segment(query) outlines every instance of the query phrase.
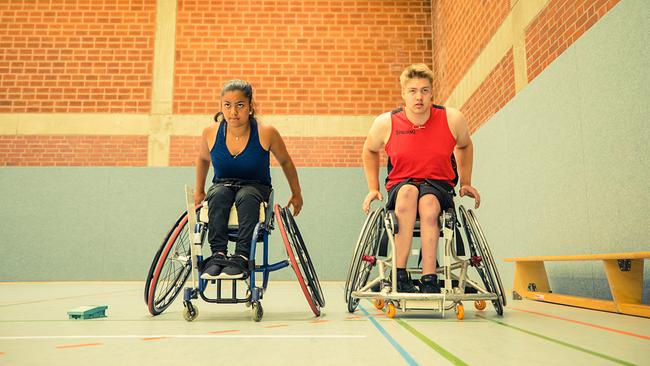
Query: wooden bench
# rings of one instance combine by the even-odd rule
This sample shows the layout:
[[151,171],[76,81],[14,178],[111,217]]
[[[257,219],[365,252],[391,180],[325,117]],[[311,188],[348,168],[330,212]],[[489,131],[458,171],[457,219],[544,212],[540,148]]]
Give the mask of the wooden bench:
[[[620,253],[562,256],[544,256],[505,258],[505,262],[515,262],[514,291],[513,296],[520,296],[531,299],[586,308],[645,317],[650,317],[650,306],[642,304],[644,259],[650,259],[650,252],[635,252],[633,253]],[[548,280],[546,269],[544,263],[551,261],[591,261],[598,260],[603,262],[613,300],[612,301],[552,293]]]

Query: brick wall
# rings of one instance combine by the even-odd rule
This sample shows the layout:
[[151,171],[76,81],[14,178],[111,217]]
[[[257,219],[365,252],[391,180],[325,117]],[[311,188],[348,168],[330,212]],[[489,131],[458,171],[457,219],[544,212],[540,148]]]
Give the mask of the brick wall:
[[[248,1],[178,0],[173,95],[173,114],[211,114],[217,111],[220,85],[229,78],[246,78],[254,84],[259,113],[282,115],[376,115],[402,104],[397,77],[406,65],[423,62],[434,67],[435,103],[444,102],[468,71],[510,11],[511,0],[421,1],[330,0]],[[0,113],[150,113],[156,4],[154,0],[16,0],[0,2]],[[39,136],[0,135],[0,165],[122,165],[141,166],[147,164],[147,136],[58,136],[54,130]],[[525,31],[528,81],[533,79],[620,0],[551,0]],[[284,137],[297,166],[361,167],[360,152],[364,137],[337,137],[335,130],[330,137]],[[515,96],[513,58],[510,50],[462,107],[473,132]],[[170,136],[170,166],[193,165],[196,155],[196,137]]]
[[149,111],[151,90],[155,9],[155,1],[137,0],[12,0],[0,2],[0,112],[110,112],[114,113],[127,112],[145,113]]
[[617,4],[620,0],[551,0],[546,7],[528,27],[525,34],[528,74],[528,80],[532,80],[551,63],[613,7]]
[[511,48],[499,63],[486,78],[463,106],[461,110],[468,121],[470,132],[473,132],[488,120],[515,96],[514,66],[513,61],[513,52]]
[[364,1],[354,0],[332,1],[264,1],[234,0],[230,1],[180,0],[178,5],[174,101],[174,113],[214,113],[218,105],[220,85],[230,78],[245,78],[255,86],[257,103],[262,114],[332,114],[336,115],[377,114],[393,108],[400,103],[398,76],[404,67],[412,63],[431,63],[431,5],[429,1]]
[[0,135],[0,165],[11,166],[147,166],[148,137],[144,136],[58,136],[46,135],[14,136]]
[[510,11],[511,0],[466,0],[460,1],[434,0],[432,4],[433,24],[433,70],[436,75],[434,82],[435,95],[434,100],[441,104],[446,100],[494,34]]

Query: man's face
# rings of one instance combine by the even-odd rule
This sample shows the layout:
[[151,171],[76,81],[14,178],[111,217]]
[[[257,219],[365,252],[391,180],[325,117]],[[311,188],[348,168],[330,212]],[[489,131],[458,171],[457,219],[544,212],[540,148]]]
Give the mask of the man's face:
[[408,81],[407,82],[402,90],[402,96],[405,103],[405,107],[412,113],[417,114],[426,113],[430,110],[432,101],[432,86],[428,79],[415,78]]

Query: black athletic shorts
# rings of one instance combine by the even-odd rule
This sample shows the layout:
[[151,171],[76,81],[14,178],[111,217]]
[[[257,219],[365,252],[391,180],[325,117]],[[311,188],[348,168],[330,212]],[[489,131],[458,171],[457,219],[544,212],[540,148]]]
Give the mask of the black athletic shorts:
[[418,199],[428,194],[433,194],[438,199],[442,211],[448,208],[454,207],[453,198],[455,194],[453,188],[447,182],[438,180],[429,180],[429,179],[416,183],[411,178],[392,186],[388,193],[388,200],[386,206],[387,209],[392,210],[395,208],[397,193],[402,186],[409,184],[417,187],[419,192]]

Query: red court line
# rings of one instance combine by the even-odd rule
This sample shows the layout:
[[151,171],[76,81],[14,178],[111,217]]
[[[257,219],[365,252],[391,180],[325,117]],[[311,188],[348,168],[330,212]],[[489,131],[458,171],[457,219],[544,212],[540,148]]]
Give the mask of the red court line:
[[356,320],[362,318],[359,316],[349,316],[344,320]]
[[0,356],[4,356],[6,354],[4,352],[0,352]]
[[547,314],[528,310],[512,307],[508,307],[518,311],[525,312],[542,316],[556,319],[587,326],[608,331],[616,333],[635,337],[643,339],[650,340],[650,336],[646,336],[626,331],[616,329],[602,326],[590,323],[580,321],[566,318],[554,315]]
[[146,338],[142,338],[142,340],[148,341],[152,340],[156,340],[167,339],[170,337],[150,337]]
[[97,346],[102,344],[100,343],[89,343],[87,344],[81,344],[63,345],[59,345],[55,347],[58,348],[63,349],[66,348],[77,348],[82,347]]
[[330,321],[328,320],[322,320],[318,319],[316,320],[312,320],[311,323],[315,323],[317,324],[322,323],[326,323]]
[[287,324],[279,324],[277,325],[273,325],[265,326],[262,328],[273,328],[286,327],[289,325]]
[[211,331],[207,333],[214,334],[218,334],[227,333],[238,332],[241,330],[221,330],[217,331]]

